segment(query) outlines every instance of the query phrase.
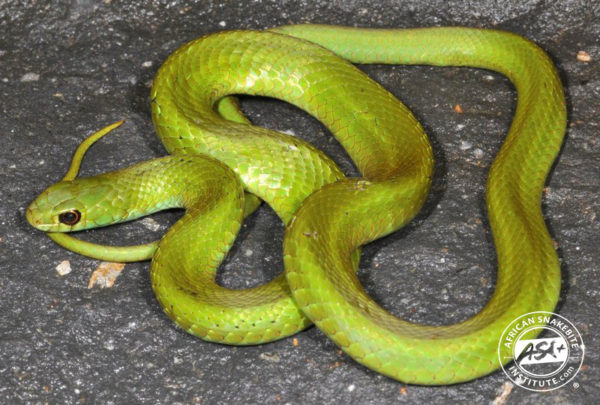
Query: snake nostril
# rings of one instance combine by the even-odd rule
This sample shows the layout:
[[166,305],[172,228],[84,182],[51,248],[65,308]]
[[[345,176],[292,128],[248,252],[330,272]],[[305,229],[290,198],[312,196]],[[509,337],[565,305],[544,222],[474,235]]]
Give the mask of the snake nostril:
[[42,224],[42,219],[35,215],[35,210],[34,210],[31,205],[26,211],[26,218],[29,223],[34,226],[34,227]]

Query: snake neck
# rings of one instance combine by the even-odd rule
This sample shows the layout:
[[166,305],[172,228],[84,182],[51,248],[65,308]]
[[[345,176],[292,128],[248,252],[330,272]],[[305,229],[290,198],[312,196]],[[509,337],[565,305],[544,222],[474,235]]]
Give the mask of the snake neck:
[[[208,157],[198,158],[194,156],[167,156],[148,161],[120,170],[88,178],[79,178],[69,183],[71,188],[78,190],[75,194],[84,210],[85,224],[82,225],[82,229],[94,228],[129,221],[164,210],[174,208],[185,208],[189,210],[208,209],[220,200],[223,192],[220,183],[234,175],[220,163]],[[210,190],[210,197],[199,193],[203,190]],[[217,171],[210,171],[215,166]]]

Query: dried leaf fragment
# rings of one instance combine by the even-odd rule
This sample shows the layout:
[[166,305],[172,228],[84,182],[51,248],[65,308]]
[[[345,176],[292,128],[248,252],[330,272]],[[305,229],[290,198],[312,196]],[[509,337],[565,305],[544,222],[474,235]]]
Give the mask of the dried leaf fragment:
[[88,284],[88,288],[90,289],[97,285],[101,288],[111,288],[114,284],[118,276],[119,276],[125,265],[124,263],[105,262],[101,262],[95,271],[93,272]]

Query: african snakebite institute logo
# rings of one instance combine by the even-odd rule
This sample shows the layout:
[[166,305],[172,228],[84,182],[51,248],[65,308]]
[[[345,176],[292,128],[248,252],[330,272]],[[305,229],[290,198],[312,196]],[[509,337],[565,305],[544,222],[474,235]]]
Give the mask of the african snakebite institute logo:
[[[583,361],[585,348],[580,334],[574,325],[564,317],[554,313],[541,311],[525,314],[511,322],[504,331],[499,341],[498,354],[503,369],[512,382],[526,389],[534,391],[547,391],[559,388],[570,382],[580,369]],[[515,360],[507,364],[511,360]]]

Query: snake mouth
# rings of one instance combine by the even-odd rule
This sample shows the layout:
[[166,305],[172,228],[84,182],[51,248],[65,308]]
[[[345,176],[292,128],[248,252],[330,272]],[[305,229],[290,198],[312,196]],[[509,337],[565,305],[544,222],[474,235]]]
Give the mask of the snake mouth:
[[40,218],[36,215],[36,211],[33,207],[33,203],[26,211],[26,218],[30,225],[39,230],[46,232],[50,230],[52,226],[52,224],[45,223],[42,218]]

